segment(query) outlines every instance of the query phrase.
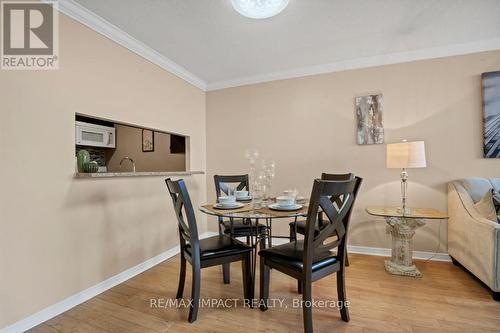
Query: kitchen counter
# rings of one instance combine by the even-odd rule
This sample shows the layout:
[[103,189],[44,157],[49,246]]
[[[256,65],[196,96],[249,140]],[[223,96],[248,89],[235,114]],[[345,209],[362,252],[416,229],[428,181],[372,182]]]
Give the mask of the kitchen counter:
[[165,171],[163,172],[120,172],[86,173],[75,173],[74,178],[101,178],[122,177],[138,177],[169,176],[187,176],[199,174],[204,174],[204,171]]

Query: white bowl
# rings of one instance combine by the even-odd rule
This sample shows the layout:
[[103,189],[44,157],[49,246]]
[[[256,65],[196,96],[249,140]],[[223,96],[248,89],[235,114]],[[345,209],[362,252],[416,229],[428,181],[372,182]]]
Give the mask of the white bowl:
[[280,206],[282,207],[291,206],[295,204],[295,200],[293,197],[285,196],[280,196],[276,198],[276,203]]
[[223,206],[230,206],[235,205],[236,201],[236,197],[234,196],[222,196],[218,198],[218,202]]
[[244,190],[236,190],[238,191],[234,191],[234,196],[235,194],[236,199],[247,198],[249,193],[248,191]]

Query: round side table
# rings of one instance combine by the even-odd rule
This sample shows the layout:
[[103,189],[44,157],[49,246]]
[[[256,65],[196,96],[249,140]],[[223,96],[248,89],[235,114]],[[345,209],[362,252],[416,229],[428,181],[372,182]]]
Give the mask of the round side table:
[[413,249],[412,248],[412,240],[417,228],[425,225],[425,220],[430,219],[448,219],[446,213],[434,209],[420,208],[411,208],[409,213],[403,214],[398,207],[387,207],[375,206],[366,208],[367,213],[373,216],[384,217],[389,227],[392,238],[392,244],[391,259],[385,261],[385,270],[391,274],[414,277],[420,277],[422,274],[415,265],[412,260]]

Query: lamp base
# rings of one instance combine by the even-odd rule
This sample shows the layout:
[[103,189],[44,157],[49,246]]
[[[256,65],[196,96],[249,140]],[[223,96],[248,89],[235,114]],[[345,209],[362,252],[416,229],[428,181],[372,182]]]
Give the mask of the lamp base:
[[410,209],[406,206],[407,198],[407,189],[408,173],[404,167],[401,172],[401,193],[402,199],[400,208],[398,209],[398,213],[402,214],[403,215],[409,215],[410,213]]

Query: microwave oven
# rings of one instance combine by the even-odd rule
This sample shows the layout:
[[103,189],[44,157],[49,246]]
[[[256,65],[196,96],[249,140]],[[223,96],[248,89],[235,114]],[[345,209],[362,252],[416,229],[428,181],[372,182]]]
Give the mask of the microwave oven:
[[77,121],[75,126],[76,142],[77,145],[90,146],[94,147],[115,148],[116,146],[116,142],[115,138],[116,130],[114,127],[110,127],[83,122]]

